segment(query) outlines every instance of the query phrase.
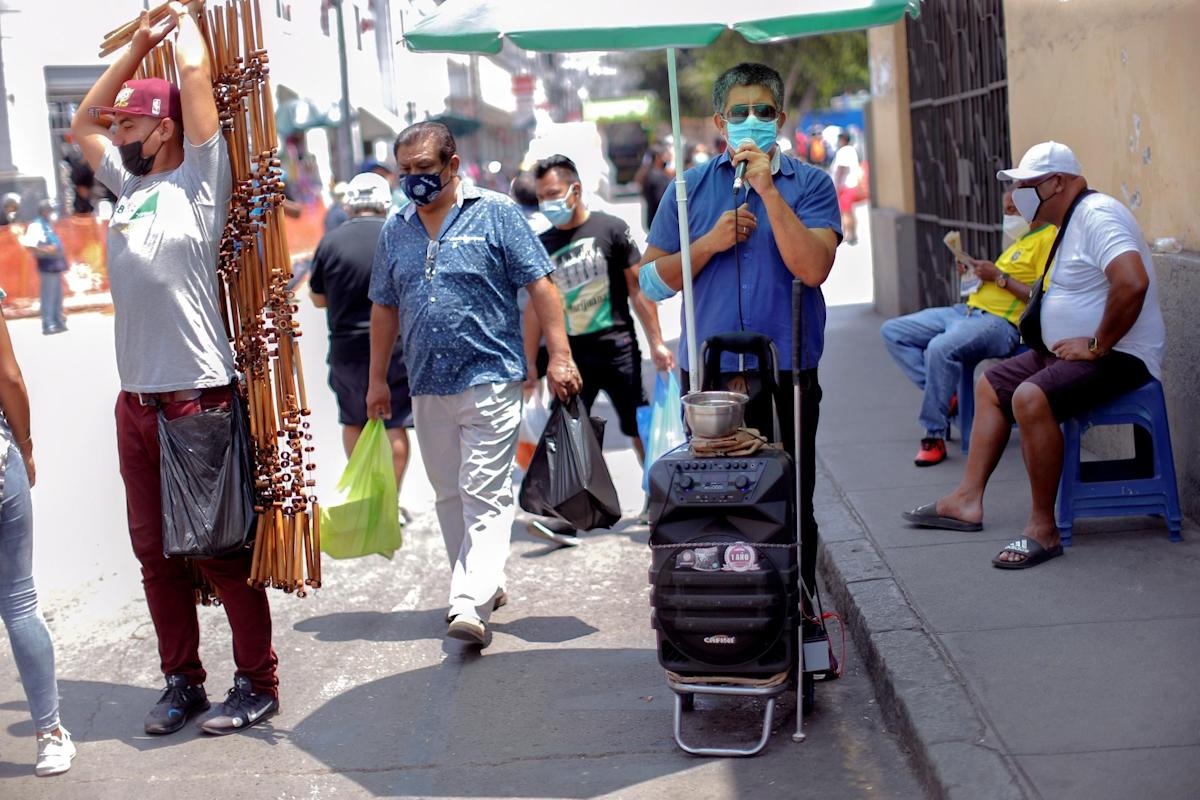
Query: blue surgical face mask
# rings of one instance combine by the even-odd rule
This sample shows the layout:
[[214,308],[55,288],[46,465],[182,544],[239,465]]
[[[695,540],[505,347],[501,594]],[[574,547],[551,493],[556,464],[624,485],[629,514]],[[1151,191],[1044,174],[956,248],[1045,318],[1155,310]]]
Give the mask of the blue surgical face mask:
[[752,114],[742,123],[726,122],[726,138],[731,151],[736,151],[743,140],[750,139],[762,152],[767,153],[776,144],[777,134],[776,120],[762,121]]
[[574,214],[575,208],[568,205],[568,200],[574,192],[573,188],[561,198],[546,200],[539,202],[539,210],[555,228],[563,226],[570,222]]
[[413,203],[420,207],[426,206],[436,200],[444,187],[441,178],[441,171],[434,173],[423,173],[407,174],[403,176],[403,192]]

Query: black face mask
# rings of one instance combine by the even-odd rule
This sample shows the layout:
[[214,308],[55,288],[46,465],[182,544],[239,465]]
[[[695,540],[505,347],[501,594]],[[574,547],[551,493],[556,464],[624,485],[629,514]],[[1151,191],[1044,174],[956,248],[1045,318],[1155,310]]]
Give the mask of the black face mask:
[[162,145],[151,156],[144,155],[142,149],[149,137],[149,133],[146,138],[140,141],[130,142],[118,147],[118,152],[125,170],[137,177],[143,176],[149,173],[153,166],[156,157]]

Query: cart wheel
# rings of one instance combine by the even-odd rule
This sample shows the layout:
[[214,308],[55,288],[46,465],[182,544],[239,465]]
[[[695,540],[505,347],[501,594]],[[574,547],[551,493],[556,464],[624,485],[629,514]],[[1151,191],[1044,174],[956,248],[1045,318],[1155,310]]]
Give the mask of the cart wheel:
[[813,674],[809,673],[803,675],[802,683],[803,711],[805,715],[812,713],[815,707],[815,680]]
[[695,697],[694,693],[680,693],[681,705],[682,710],[686,711],[690,711],[694,710]]

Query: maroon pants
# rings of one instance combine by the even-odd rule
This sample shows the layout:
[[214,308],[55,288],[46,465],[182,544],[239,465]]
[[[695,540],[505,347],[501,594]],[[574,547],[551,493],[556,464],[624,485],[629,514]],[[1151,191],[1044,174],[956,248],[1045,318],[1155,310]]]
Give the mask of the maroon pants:
[[[204,683],[206,676],[199,657],[199,627],[188,560],[181,557],[166,558],[163,553],[160,466],[156,405],[142,405],[137,395],[122,391],[116,403],[116,421],[120,470],[126,490],[128,521],[133,550],[141,565],[145,595],[156,631],[163,674],[185,674],[191,684]],[[233,653],[238,675],[249,678],[256,692],[277,695],[277,658],[271,643],[272,624],[266,591],[248,586],[251,554],[247,551],[226,558],[193,560],[219,593],[233,633]],[[198,399],[162,405],[168,420],[191,415],[210,408],[227,407],[231,401],[229,388],[205,389]]]

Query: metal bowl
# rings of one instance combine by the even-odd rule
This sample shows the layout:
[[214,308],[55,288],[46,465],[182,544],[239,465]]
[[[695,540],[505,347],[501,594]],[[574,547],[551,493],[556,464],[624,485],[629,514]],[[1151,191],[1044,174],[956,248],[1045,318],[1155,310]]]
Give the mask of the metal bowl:
[[682,398],[685,419],[694,436],[705,438],[719,438],[732,434],[743,425],[745,408],[748,398],[745,394],[723,391],[705,391],[688,394]]

